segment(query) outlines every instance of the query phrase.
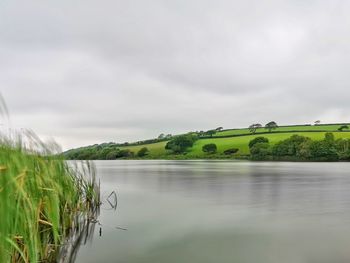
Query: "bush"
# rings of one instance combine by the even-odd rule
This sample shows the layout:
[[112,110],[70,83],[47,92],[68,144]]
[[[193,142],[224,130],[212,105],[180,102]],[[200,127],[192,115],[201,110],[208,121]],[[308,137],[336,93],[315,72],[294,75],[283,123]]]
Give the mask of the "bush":
[[202,147],[202,151],[208,153],[212,154],[217,152],[217,148],[216,144],[210,143],[212,144],[207,144]]
[[310,145],[310,155],[312,160],[319,161],[335,161],[339,160],[339,157],[335,148],[336,147],[330,147],[329,142],[325,140],[321,141],[313,141]]
[[134,155],[134,153],[128,149],[122,149],[124,150],[119,150],[117,153],[116,158],[124,158],[133,157]]
[[260,143],[269,143],[269,140],[267,138],[260,136],[261,137],[257,137],[250,141],[249,144],[249,148],[252,148],[255,144]]
[[348,125],[343,125],[337,129],[340,131],[343,131],[345,129],[349,129]]
[[334,144],[335,141],[334,134],[330,132],[326,132],[328,133],[325,133],[325,137],[324,140],[329,143],[332,144]]
[[237,153],[239,150],[238,148],[231,148],[224,151],[225,156],[226,155],[229,155]]
[[307,142],[312,140],[310,138],[298,135],[294,135],[289,138],[279,142],[274,145],[272,149],[272,155],[275,156],[281,157],[286,156],[299,156],[297,157],[303,156],[307,154],[305,151],[306,142]]
[[174,153],[183,153],[188,149],[186,148],[192,147],[194,143],[198,138],[198,136],[194,134],[188,134],[184,135],[175,137],[166,144],[165,149],[168,150],[172,151]]
[[137,153],[138,158],[139,157],[143,157],[146,156],[149,151],[147,147],[145,147],[141,148]]
[[108,160],[112,160],[116,159],[119,153],[119,152],[118,148],[117,150],[112,151],[107,154],[105,159]]
[[264,142],[257,142],[259,143],[255,143],[250,149],[251,157],[253,160],[264,160],[268,159],[270,154],[271,154],[270,146],[268,143]]

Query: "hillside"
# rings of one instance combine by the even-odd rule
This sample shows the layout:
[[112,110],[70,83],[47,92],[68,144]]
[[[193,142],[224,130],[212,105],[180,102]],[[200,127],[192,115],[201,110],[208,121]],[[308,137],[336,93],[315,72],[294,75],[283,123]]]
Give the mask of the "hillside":
[[[339,132],[339,128],[348,124],[324,124],[322,125],[295,125],[278,127],[270,131],[264,128],[258,128],[253,135],[251,130],[247,128],[239,129],[221,129],[213,134],[208,135],[208,132],[197,132],[193,134],[199,134],[199,138],[194,142],[193,146],[188,148],[184,154],[174,154],[165,149],[166,145],[171,138],[167,138],[155,139],[130,143],[119,144],[113,143],[107,143],[79,148],[70,150],[63,154],[70,159],[116,159],[123,158],[132,159],[136,158],[157,159],[179,159],[216,158],[245,158],[250,154],[248,145],[250,141],[257,137],[262,136],[268,139],[271,145],[273,145],[281,141],[289,138],[293,135],[298,135],[307,137],[315,141],[323,140],[326,132],[333,132],[335,139],[350,139],[350,130],[346,128]],[[210,154],[202,152],[202,147],[207,144],[213,144],[217,145],[217,150],[215,154]],[[237,148],[238,152],[232,156],[227,156],[222,153],[229,148]],[[148,150],[147,154],[143,156],[137,156],[137,154],[144,146]]]

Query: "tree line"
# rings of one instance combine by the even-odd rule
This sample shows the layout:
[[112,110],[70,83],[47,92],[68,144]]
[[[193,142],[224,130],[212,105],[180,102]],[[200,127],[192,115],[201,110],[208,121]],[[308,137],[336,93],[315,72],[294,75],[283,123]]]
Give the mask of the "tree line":
[[334,134],[329,132],[325,134],[324,140],[313,140],[308,137],[297,135],[293,135],[289,138],[281,141],[273,145],[270,144],[268,138],[262,137],[257,137],[250,141],[249,148],[252,160],[270,160],[303,161],[336,161],[341,160],[346,161],[350,161],[350,139],[342,139],[342,138],[335,140]]

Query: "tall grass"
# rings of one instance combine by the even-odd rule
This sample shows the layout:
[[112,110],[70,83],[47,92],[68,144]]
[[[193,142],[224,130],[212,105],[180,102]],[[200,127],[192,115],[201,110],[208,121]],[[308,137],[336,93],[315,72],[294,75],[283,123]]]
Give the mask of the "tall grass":
[[99,192],[93,169],[88,163],[75,168],[56,155],[54,155],[54,149],[44,144],[32,134],[28,136],[12,138],[2,136],[0,143],[0,263],[11,262],[56,262],[60,246],[81,221],[76,218],[89,218],[94,216],[94,212],[99,204]]

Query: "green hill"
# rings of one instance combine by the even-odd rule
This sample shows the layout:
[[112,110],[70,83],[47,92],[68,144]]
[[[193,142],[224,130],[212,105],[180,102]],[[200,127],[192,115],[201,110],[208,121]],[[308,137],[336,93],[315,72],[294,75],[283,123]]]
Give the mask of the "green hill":
[[[350,130],[346,128],[339,132],[340,127],[346,125],[350,126],[350,124],[324,124],[322,125],[295,125],[278,127],[270,132],[264,128],[258,128],[253,135],[249,128],[237,129],[229,129],[217,131],[215,134],[200,132],[192,133],[199,135],[199,139],[194,142],[193,146],[188,148],[184,154],[174,154],[166,150],[165,147],[170,138],[155,139],[130,143],[119,144],[113,143],[106,143],[98,145],[94,145],[70,150],[64,153],[67,158],[72,159],[113,159],[126,158],[130,159],[137,158],[137,153],[145,146],[148,150],[147,154],[141,158],[150,159],[174,159],[221,158],[246,158],[249,153],[249,149],[248,145],[251,140],[257,137],[262,136],[267,138],[272,146],[281,141],[289,138],[293,135],[299,135],[307,137],[315,141],[323,140],[326,132],[333,132],[335,139],[350,139]],[[214,155],[202,152],[202,146],[213,143],[217,145],[217,151]],[[238,152],[233,156],[226,156],[222,153],[229,148],[237,148]]]

